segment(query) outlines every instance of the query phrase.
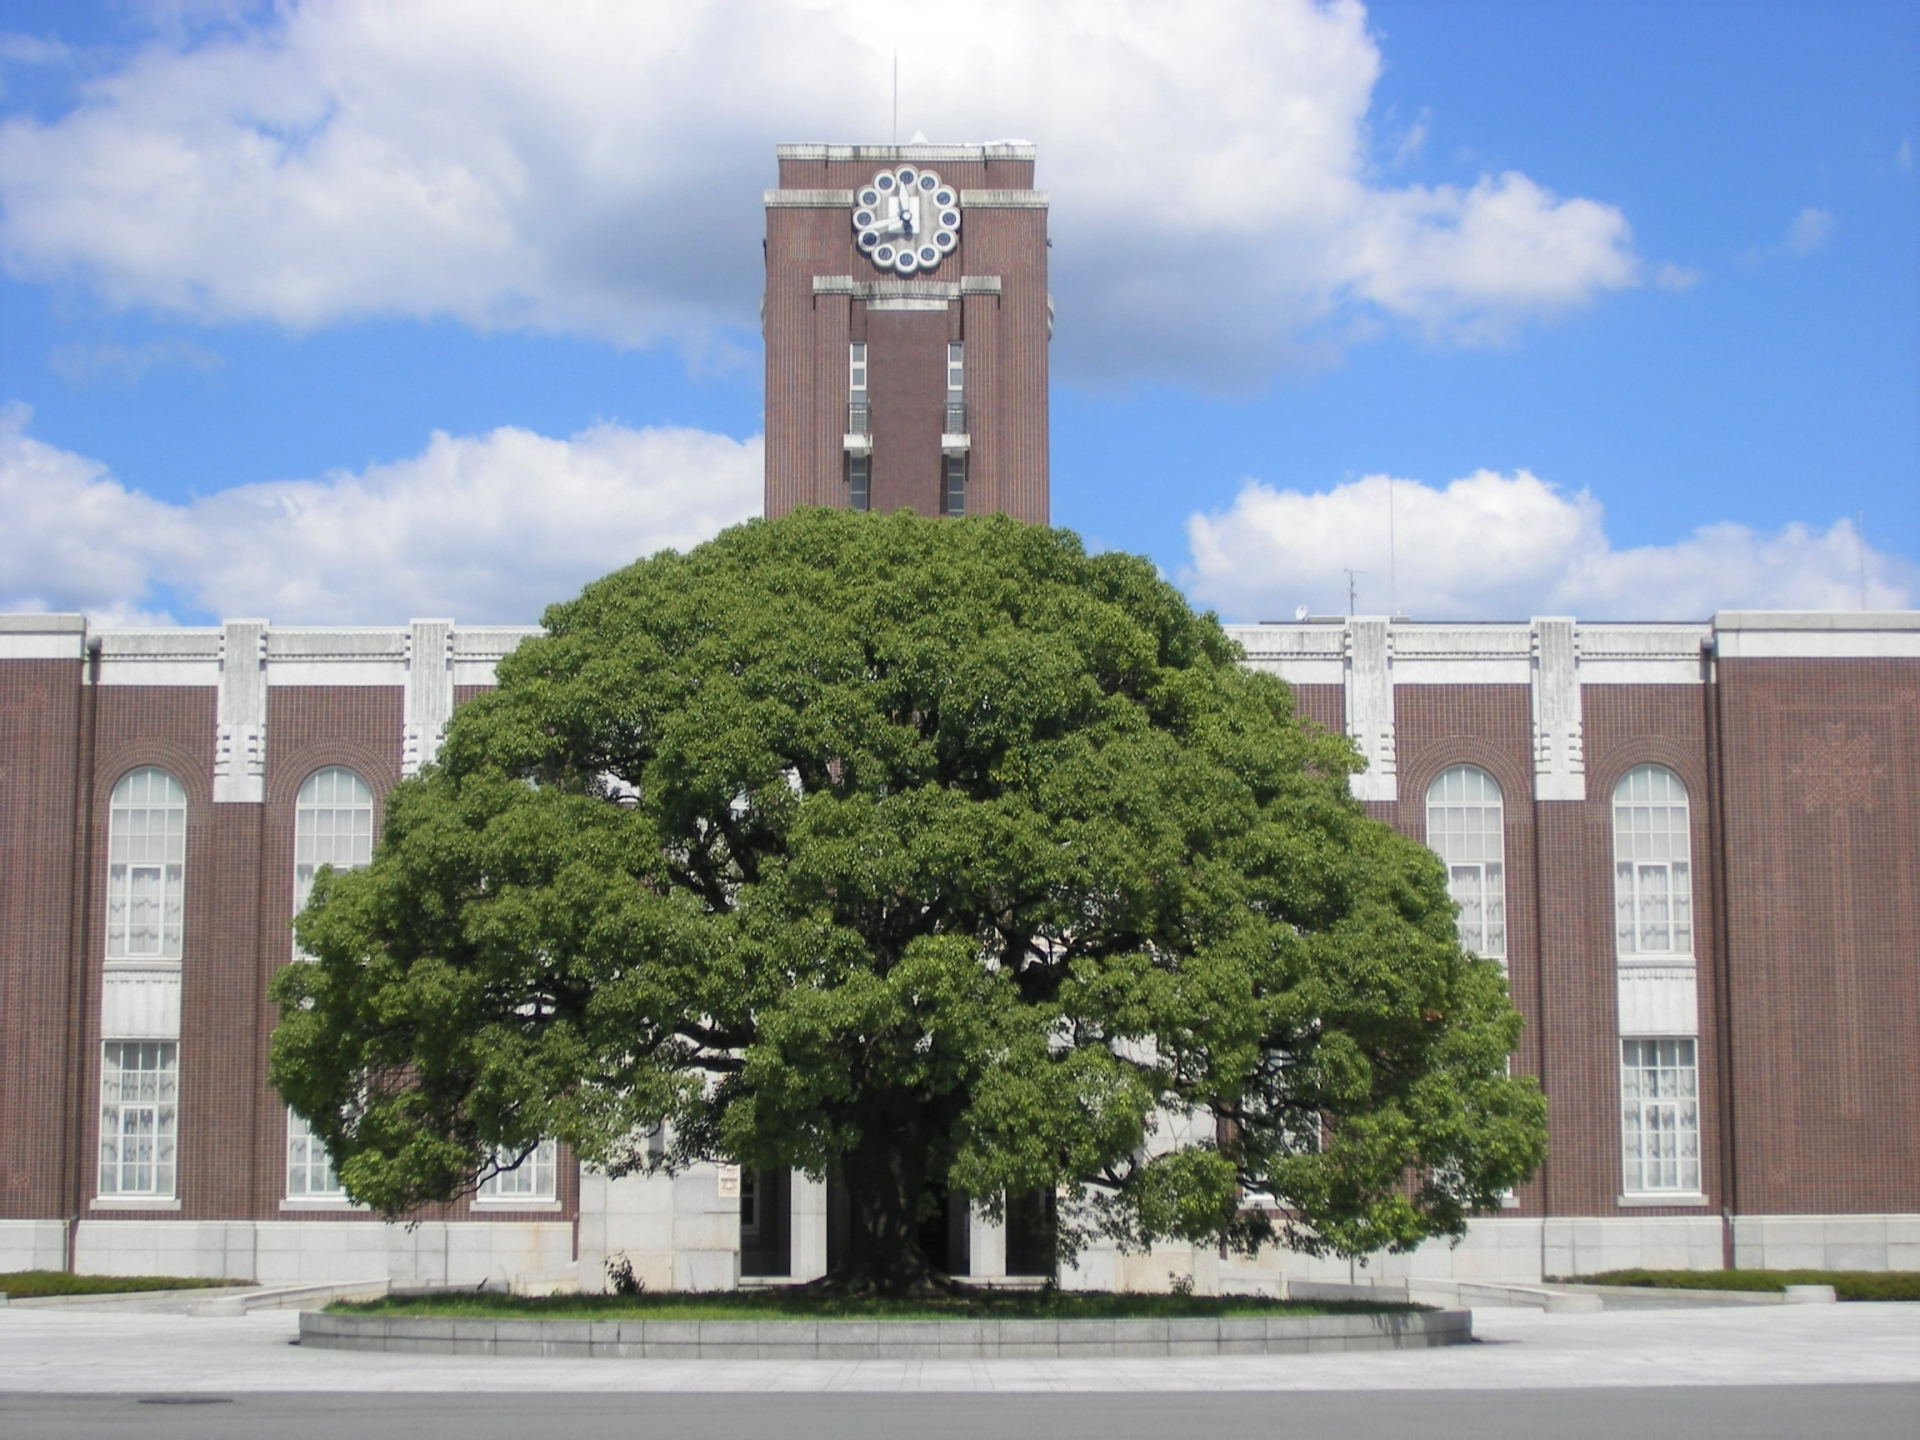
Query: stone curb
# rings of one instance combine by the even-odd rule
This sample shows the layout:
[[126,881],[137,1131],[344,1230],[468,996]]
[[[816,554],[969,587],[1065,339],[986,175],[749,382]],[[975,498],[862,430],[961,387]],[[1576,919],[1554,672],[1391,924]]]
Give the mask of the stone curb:
[[585,1358],[762,1359],[948,1359],[1019,1357],[1094,1358],[1140,1356],[1300,1354],[1426,1348],[1472,1342],[1471,1312],[1469,1310],[1312,1316],[1089,1320],[787,1321],[504,1320],[301,1312],[299,1344],[313,1347],[397,1353]]

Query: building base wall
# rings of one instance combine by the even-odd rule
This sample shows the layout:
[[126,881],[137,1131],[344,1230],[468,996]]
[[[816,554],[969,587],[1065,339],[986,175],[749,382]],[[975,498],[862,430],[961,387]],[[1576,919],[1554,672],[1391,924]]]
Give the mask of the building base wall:
[[[1474,1221],[1459,1244],[1433,1240],[1406,1254],[1379,1253],[1357,1261],[1268,1250],[1254,1257],[1225,1257],[1202,1247],[1166,1245],[1126,1256],[1110,1246],[1090,1246],[1060,1278],[1063,1289],[1164,1291],[1190,1280],[1196,1293],[1281,1293],[1284,1281],[1366,1283],[1426,1280],[1526,1284],[1632,1268],[1711,1271],[1723,1269],[1725,1232],[1720,1216],[1492,1218]],[[1753,1216],[1734,1219],[1734,1262],[1737,1268],[1864,1270],[1920,1270],[1920,1215],[1840,1215],[1832,1216]]]
[[576,1277],[571,1222],[423,1222],[415,1226],[361,1221],[86,1221],[80,1222],[75,1253],[77,1272],[100,1275],[161,1275],[253,1281],[266,1286],[385,1279],[397,1285],[506,1285],[521,1291],[571,1287]]
[[[614,1178],[583,1169],[580,1179],[579,1285],[583,1291],[598,1292],[608,1288],[607,1264],[624,1257],[638,1281],[651,1291],[708,1291],[733,1288],[738,1284],[740,1257],[740,1201],[737,1190],[723,1196],[719,1168],[701,1163],[678,1175],[632,1175]],[[819,1206],[820,1250],[824,1253],[825,1217]]]
[[0,1273],[33,1270],[61,1270],[65,1268],[65,1228],[62,1222],[55,1220],[0,1219]]
[[1920,1271],[1920,1214],[1745,1216],[1733,1220],[1736,1268],[1774,1269],[1872,1270]]

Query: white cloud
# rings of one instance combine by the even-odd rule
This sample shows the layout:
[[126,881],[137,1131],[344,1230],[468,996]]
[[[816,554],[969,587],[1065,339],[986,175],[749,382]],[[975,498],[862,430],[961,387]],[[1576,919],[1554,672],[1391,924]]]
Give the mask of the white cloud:
[[1834,218],[1830,212],[1808,206],[1800,212],[1790,226],[1786,241],[1786,250],[1797,256],[1809,255],[1822,248],[1834,231]]
[[56,346],[49,356],[49,367],[65,379],[80,383],[108,376],[132,383],[154,368],[184,368],[209,373],[225,366],[224,357],[208,348],[183,339],[161,339],[130,347],[114,343],[91,344],[75,343]]
[[1750,267],[1783,258],[1804,258],[1822,250],[1835,232],[1836,222],[1832,212],[1814,207],[1805,207],[1798,213],[1779,242],[1750,249],[1739,256],[1740,263]]
[[1731,522],[1708,526],[1673,544],[1615,548],[1605,533],[1602,507],[1585,491],[1570,495],[1522,470],[1508,476],[1482,471],[1439,489],[1376,475],[1310,495],[1249,481],[1224,513],[1190,515],[1187,526],[1193,564],[1181,578],[1195,598],[1237,620],[1286,619],[1302,603],[1321,613],[1344,613],[1348,567],[1358,571],[1360,611],[1385,614],[1391,605],[1420,619],[1520,618],[1538,614],[1572,614],[1591,619],[1702,619],[1723,608],[1851,609],[1861,605],[1863,571],[1869,608],[1902,608],[1920,601],[1920,568],[1864,545],[1851,522],[1839,520],[1824,531],[1797,522],[1769,535]]
[[1244,376],[1280,361],[1319,323],[1369,310],[1457,340],[1496,339],[1638,278],[1628,227],[1619,210],[1507,173],[1463,187],[1384,187],[1373,178],[1367,113],[1382,58],[1355,0],[1188,0],[1188,4],[955,0],[939,7],[875,0],[691,0],[596,7],[451,0],[289,2],[265,18],[198,29],[173,25],[126,63],[86,82],[77,108],[49,123],[18,116],[0,128],[0,258],[19,277],[80,279],[113,304],[308,328],[362,315],[451,316],[476,327],[534,327],[638,343],[751,324],[758,290],[759,199],[778,139],[876,139],[888,133],[892,55],[900,54],[902,129],[954,140],[1025,134],[1041,144],[1041,183],[1053,191],[1060,362],[1081,375]]
[[1701,273],[1697,268],[1683,266],[1672,262],[1664,262],[1655,270],[1654,281],[1661,288],[1683,293],[1693,288],[1701,278]]
[[30,437],[24,406],[0,410],[0,510],[10,521],[0,533],[0,609],[83,610],[110,621],[163,614],[169,600],[215,615],[260,614],[283,622],[388,623],[408,615],[449,614],[468,621],[536,621],[543,605],[572,595],[588,580],[660,548],[685,548],[758,511],[761,495],[761,444],[688,429],[632,429],[600,424],[563,441],[508,427],[469,439],[436,434],[417,457],[321,479],[248,484],[175,506],[126,489],[96,463]]

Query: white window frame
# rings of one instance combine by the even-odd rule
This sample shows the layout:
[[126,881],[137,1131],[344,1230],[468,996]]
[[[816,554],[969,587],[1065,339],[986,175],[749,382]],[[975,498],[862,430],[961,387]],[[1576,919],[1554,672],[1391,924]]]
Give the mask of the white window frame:
[[849,341],[849,385],[850,397],[856,401],[865,400],[868,390],[868,342],[861,340]]
[[1623,1198],[1658,1197],[1682,1200],[1700,1197],[1702,1180],[1697,1038],[1677,1037],[1631,1037],[1621,1040],[1621,1145]]
[[1612,804],[1616,951],[1620,961],[1690,962],[1696,951],[1690,851],[1690,803],[1684,782],[1667,766],[1645,763],[1630,770],[1615,786]]
[[[556,1141],[544,1138],[512,1169],[498,1170],[486,1177],[477,1188],[473,1202],[476,1207],[509,1208],[558,1208],[558,1170]],[[513,1158],[510,1154],[496,1151],[490,1161],[496,1165],[510,1162]]]
[[949,341],[946,372],[947,377],[946,388],[949,401],[957,400],[964,395],[964,341]]
[[177,1040],[109,1039],[101,1044],[101,1099],[97,1195],[104,1203],[125,1197],[148,1201],[173,1199],[177,1189],[179,1073]]
[[1463,949],[1506,964],[1507,942],[1504,877],[1504,795],[1496,780],[1485,769],[1468,763],[1450,766],[1434,778],[1427,790],[1427,843],[1447,868],[1449,894],[1459,908],[1455,925]]
[[176,777],[159,766],[141,766],[124,774],[114,785],[109,804],[105,956],[110,960],[181,960],[184,934],[184,863],[186,847],[187,803],[185,791]]

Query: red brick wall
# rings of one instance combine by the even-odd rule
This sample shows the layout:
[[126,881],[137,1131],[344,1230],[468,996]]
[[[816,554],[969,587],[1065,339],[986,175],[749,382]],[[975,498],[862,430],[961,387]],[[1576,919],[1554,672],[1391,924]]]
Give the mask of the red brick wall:
[[1734,1094],[1741,1209],[1748,1213],[1910,1212],[1920,1207],[1920,903],[1920,660],[1725,660],[1720,666],[1728,856],[1727,921],[1733,955],[1728,994],[1736,1061]]
[[[1049,329],[1045,209],[967,207],[958,246],[927,279],[951,283],[965,276],[998,276],[1000,294],[970,295],[940,311],[879,311],[845,295],[812,293],[815,276],[848,276],[857,281],[887,280],[858,249],[847,211],[839,207],[769,207],[763,323],[766,356],[766,515],[776,517],[800,505],[848,505],[843,466],[848,340],[869,340],[875,435],[873,509],[940,513],[939,413],[945,402],[945,341],[964,340],[969,436],[968,513],[1001,512],[1041,524],[1048,520],[1047,362]],[[782,159],[780,188],[854,190],[870,181],[883,162]],[[1031,189],[1033,161],[930,162],[945,182],[962,189]]]
[[0,1215],[8,1218],[64,1215],[69,1202],[61,1181],[74,1159],[69,1117],[75,1104],[73,1067],[68,1063],[77,998],[72,928],[77,833],[74,824],[81,731],[81,662],[77,660],[12,660],[0,664],[0,1138]]

